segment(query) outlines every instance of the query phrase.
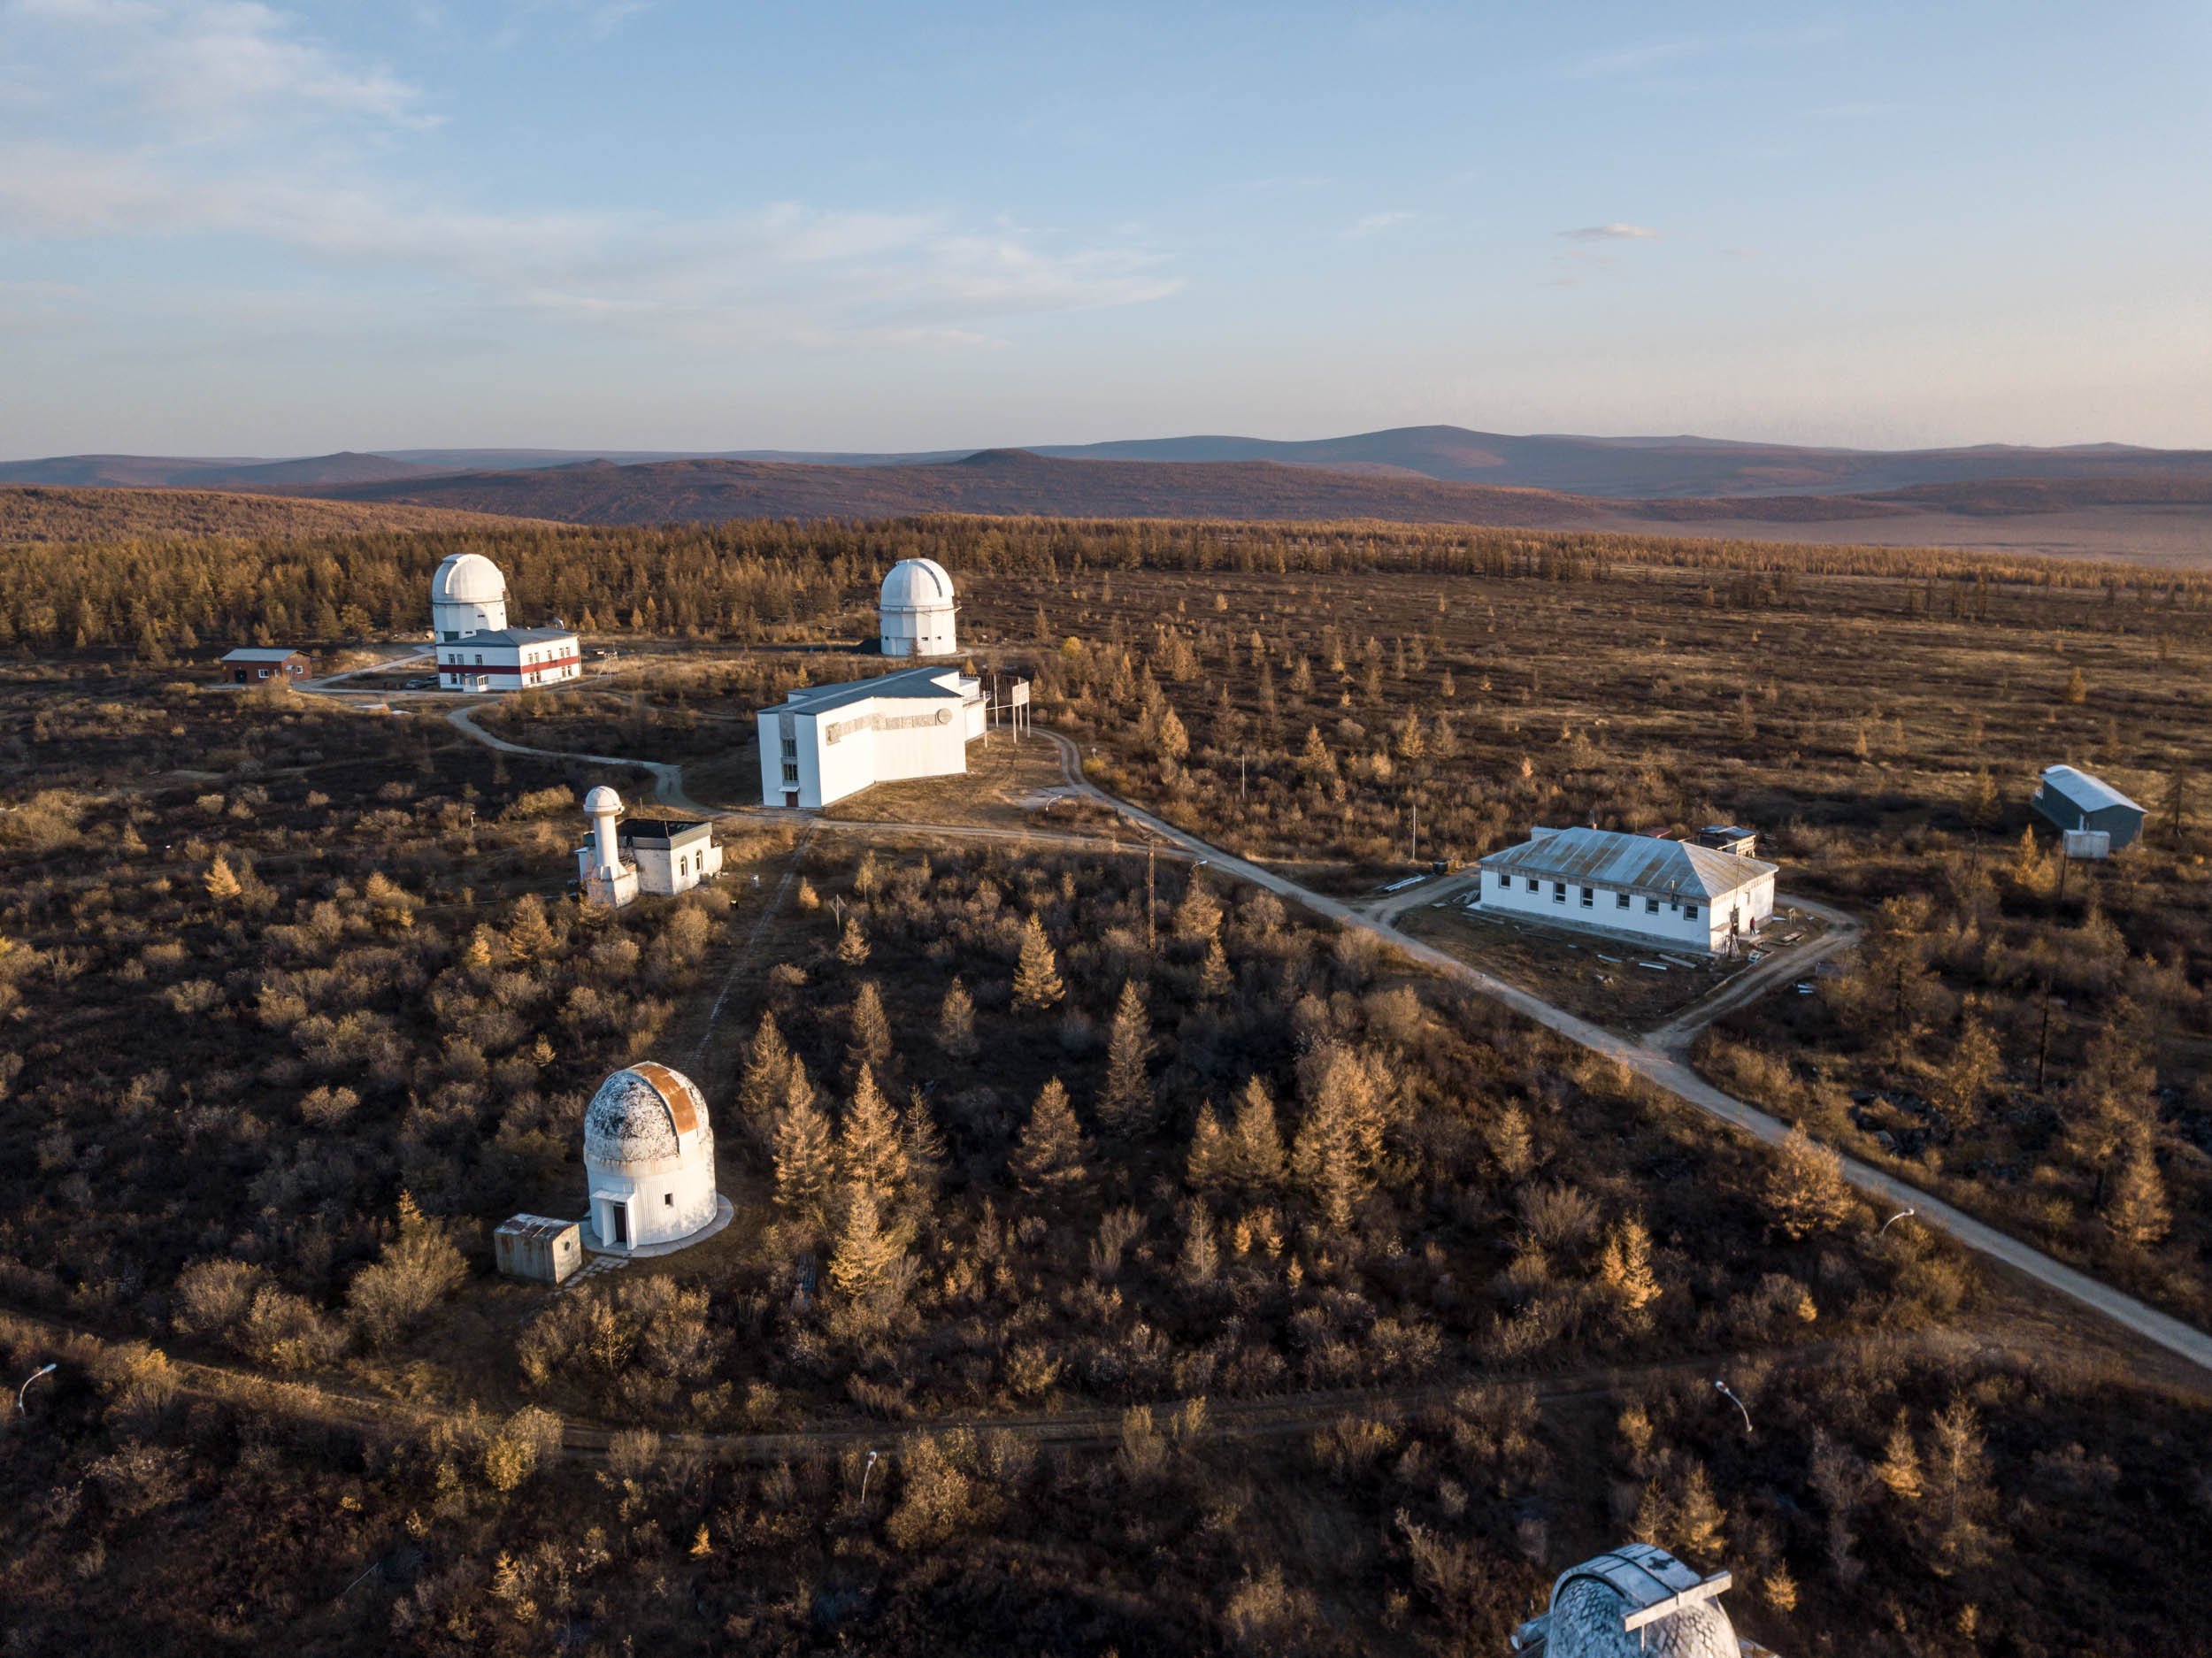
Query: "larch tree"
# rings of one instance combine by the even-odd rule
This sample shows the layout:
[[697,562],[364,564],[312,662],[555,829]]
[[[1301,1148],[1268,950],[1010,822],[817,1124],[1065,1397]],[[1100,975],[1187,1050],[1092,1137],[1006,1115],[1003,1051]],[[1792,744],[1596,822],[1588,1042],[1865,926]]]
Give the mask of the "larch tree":
[[816,1102],[814,1090],[802,1066],[794,1061],[786,1073],[786,1097],[775,1116],[772,1140],[773,1200],[778,1209],[810,1232],[818,1232],[826,1223],[836,1173],[836,1160],[829,1122]]
[[1483,1125],[1484,1140],[1501,1172],[1512,1180],[1521,1180],[1535,1170],[1538,1160],[1527,1113],[1517,1104],[1508,1104]]
[[1839,1229],[1856,1202],[1843,1176],[1840,1155],[1813,1140],[1801,1125],[1793,1127],[1768,1171],[1764,1186],[1765,1203],[1779,1232],[1794,1241]]
[[1238,1095],[1233,1121],[1227,1134],[1225,1171],[1227,1178],[1256,1195],[1271,1194],[1279,1189],[1285,1172],[1285,1157],[1274,1101],[1257,1075],[1248,1078]]
[[2133,1247],[2148,1249],[2165,1239],[2170,1229],[2172,1216],[2149,1134],[2138,1134],[2116,1179],[2103,1213],[2115,1235]]
[[846,1050],[847,1073],[856,1078],[863,1069],[871,1069],[879,1076],[888,1074],[893,1056],[893,1034],[878,986],[872,979],[860,984],[848,1017],[849,1040]]
[[973,1057],[979,1048],[974,1028],[974,1004],[960,979],[956,974],[941,1003],[937,1030],[938,1045],[949,1057],[963,1060]]
[[848,967],[857,967],[866,963],[872,949],[860,924],[858,912],[855,910],[846,916],[836,953],[839,960]]
[[242,885],[226,856],[219,852],[215,856],[204,879],[204,888],[211,902],[219,906],[229,903],[238,898],[242,889]]
[[1033,1194],[1064,1189],[1079,1184],[1086,1176],[1085,1163],[1089,1149],[1062,1083],[1054,1077],[1041,1089],[1009,1160],[1009,1174],[1022,1189]]
[[1173,936],[1184,942],[1192,944],[1217,939],[1222,920],[1222,908],[1200,876],[1194,871],[1171,916],[1171,926]]
[[1906,1411],[1901,1408],[1885,1442],[1883,1454],[1874,1469],[1875,1475],[1897,1501],[1909,1503],[1918,1501],[1924,1491],[1922,1463]]
[[1056,1004],[1064,995],[1064,986],[1057,971],[1056,959],[1039,915],[1033,911],[1025,924],[1013,986],[1013,1004],[1020,1011],[1040,1011]]
[[1958,1127],[1970,1127],[1978,1121],[1988,1093],[2002,1071],[2001,1052],[1988,1025],[1978,1015],[1970,1014],[1962,1022],[1947,1056],[1937,1075],[1936,1100]]
[[1134,1137],[1147,1132],[1153,1126],[1157,1101],[1147,1069],[1154,1046],[1145,1005],[1133,980],[1125,980],[1110,1027],[1106,1078],[1098,1102],[1099,1117],[1112,1132]]
[[764,1136],[770,1132],[776,1114],[787,1101],[795,1059],[771,1011],[764,1011],[749,1042],[741,1074],[738,1094],[741,1114],[749,1128]]
[[864,1188],[849,1192],[828,1266],[828,1277],[834,1290],[849,1302],[866,1307],[895,1286],[906,1260],[906,1237],[902,1227],[887,1223],[875,1196]]
[[1199,969],[1198,987],[1202,998],[1211,1000],[1226,995],[1234,986],[1235,981],[1220,940],[1217,936],[1209,940],[1206,954]]
[[1649,1233],[1640,1220],[1630,1216],[1616,1225],[1609,1233],[1600,1258],[1600,1280],[1624,1321],[1635,1328],[1649,1324],[1649,1306],[1663,1293],[1651,1265]]
[[1186,1159],[1186,1182],[1195,1190],[1202,1192],[1214,1190],[1225,1184],[1228,1177],[1229,1140],[1218,1114],[1210,1100],[1200,1110]]
[[837,1161],[839,1177],[849,1187],[867,1192],[879,1205],[888,1205],[905,1187],[910,1173],[898,1118],[878,1086],[872,1069],[864,1063],[859,1068],[852,1096],[843,1113],[838,1133]]
[[399,1338],[438,1301],[459,1287],[467,1276],[466,1262],[441,1225],[426,1217],[410,1194],[403,1191],[399,1199],[397,1235],[383,1246],[377,1261],[357,1274],[347,1292],[347,1315],[373,1347],[383,1347]]
[[526,894],[516,905],[508,932],[509,953],[518,961],[534,962],[551,956],[560,943],[537,894]]

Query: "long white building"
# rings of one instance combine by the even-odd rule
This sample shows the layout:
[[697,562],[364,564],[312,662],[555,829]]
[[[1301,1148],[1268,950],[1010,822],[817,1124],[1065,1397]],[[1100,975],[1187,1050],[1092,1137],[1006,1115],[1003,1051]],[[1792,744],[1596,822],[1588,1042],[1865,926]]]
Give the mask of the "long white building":
[[883,780],[965,773],[967,744],[985,733],[987,709],[981,681],[952,668],[923,666],[856,682],[805,687],[791,692],[785,702],[757,713],[764,805],[816,810]]
[[1736,852],[1681,841],[1590,828],[1538,830],[1530,841],[1481,857],[1479,898],[1483,911],[1711,955],[1725,952],[1733,940],[1747,940],[1773,916],[1777,865]]

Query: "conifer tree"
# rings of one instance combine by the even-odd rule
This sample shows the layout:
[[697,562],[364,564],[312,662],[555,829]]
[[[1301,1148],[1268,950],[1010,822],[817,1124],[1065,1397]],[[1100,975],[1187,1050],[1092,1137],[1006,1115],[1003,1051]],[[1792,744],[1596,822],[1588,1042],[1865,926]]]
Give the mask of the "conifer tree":
[[488,927],[479,924],[472,931],[470,940],[464,951],[463,962],[471,971],[480,971],[490,967],[495,959],[495,935]]
[[2113,1186],[2109,1202],[2106,1206],[2106,1219],[2116,1236],[2131,1246],[2145,1249],[2155,1245],[2167,1236],[2171,1218],[2164,1186],[2148,1134],[2138,1134],[2132,1149]]
[[1147,1068],[1153,1048],[1148,1017],[1133,980],[1125,980],[1110,1028],[1106,1078],[1098,1106],[1101,1119],[1111,1132],[1130,1136],[1141,1135],[1151,1129],[1156,1101]]
[[1209,1101],[1201,1109],[1186,1160],[1186,1182],[1195,1190],[1210,1191],[1224,1184],[1228,1177],[1230,1158],[1229,1138],[1212,1103]]
[[1936,1098],[1957,1127],[1970,1127],[1979,1119],[1986,1095],[2001,1071],[2001,1055],[1994,1037],[1985,1021],[1971,1014],[1963,1022],[1937,1078]]
[[1079,1185],[1085,1176],[1084,1163],[1089,1149],[1062,1083],[1056,1077],[1048,1081],[1039,1094],[1008,1163],[1010,1176],[1026,1192],[1041,1194]]
[[228,903],[239,897],[242,889],[242,885],[225,856],[219,852],[214,857],[203,882],[211,902],[219,906]]
[[1175,938],[1191,943],[1217,939],[1222,919],[1222,910],[1199,874],[1194,872],[1172,915],[1171,925]]
[[899,1117],[901,1147],[905,1163],[909,1193],[933,1192],[943,1173],[949,1157],[944,1138],[928,1102],[919,1088],[913,1088]]
[[1040,917],[1033,911],[1025,924],[1013,987],[1013,1005],[1021,1011],[1039,1011],[1056,1004],[1064,994],[1064,986],[1057,971],[1056,960]]
[[839,1293],[854,1301],[866,1301],[889,1286],[904,1255],[905,1236],[902,1228],[886,1224],[875,1196],[863,1187],[849,1193],[828,1270],[831,1284]]
[[849,1013],[849,1039],[846,1050],[847,1071],[856,1076],[864,1067],[880,1075],[888,1073],[893,1055],[892,1032],[878,986],[873,979],[862,981]]
[[772,1142],[774,1204],[796,1224],[817,1232],[826,1224],[835,1174],[835,1160],[829,1122],[818,1108],[803,1067],[795,1062],[786,1072],[786,1097],[775,1118]]
[[957,975],[952,980],[941,1004],[937,1038],[940,1048],[950,1057],[963,1060],[973,1057],[979,1047],[974,1032],[974,1003]]
[[1279,1130],[1276,1106],[1264,1084],[1256,1075],[1248,1078],[1239,1094],[1228,1138],[1226,1176],[1246,1190],[1256,1194],[1271,1194],[1280,1186],[1285,1168],[1285,1155]]
[[1855,1200],[1843,1177],[1840,1155],[1833,1150],[1812,1140],[1801,1125],[1793,1128],[1768,1171],[1764,1190],[1766,1202],[1778,1229],[1793,1241],[1838,1229],[1850,1212]]
[[836,954],[840,961],[849,967],[857,967],[866,963],[871,952],[871,948],[860,925],[857,910],[847,914]]
[[1198,987],[1202,997],[1210,1000],[1225,995],[1235,985],[1220,939],[1217,936],[1209,940],[1206,955],[1200,967]]
[[1921,1461],[1906,1412],[1901,1407],[1885,1443],[1883,1456],[1875,1468],[1876,1476],[1898,1500],[1909,1502],[1917,1501],[1924,1490]]
[[757,1133],[767,1133],[776,1112],[785,1104],[790,1091],[791,1074],[796,1063],[783,1038],[772,1011],[764,1011],[748,1047],[739,1086],[740,1111],[748,1126]]
[[348,1288],[348,1315],[373,1346],[382,1347],[396,1339],[442,1298],[459,1287],[468,1275],[466,1263],[441,1225],[426,1217],[408,1192],[402,1192],[398,1203],[398,1235],[382,1247],[376,1263],[360,1270]]
[[1306,1110],[1292,1148],[1290,1175],[1333,1226],[1340,1229],[1349,1222],[1355,1204],[1369,1187],[1373,1148],[1379,1138],[1379,1125],[1374,1118],[1371,1083],[1356,1057],[1342,1044],[1332,1042],[1309,1057]]
[[525,894],[516,905],[508,933],[509,951],[515,960],[528,962],[542,960],[553,954],[559,941],[537,894]]
[[1624,1317],[1634,1325],[1648,1323],[1648,1306],[1663,1293],[1651,1266],[1649,1235],[1641,1221],[1631,1216],[1618,1224],[1609,1236],[1600,1260],[1601,1280]]
[[1725,1513],[1714,1494],[1703,1463],[1692,1462],[1679,1496],[1672,1505],[1671,1517],[1677,1549],[1709,1566],[1717,1563],[1726,1549]]
[[1532,1132],[1526,1113],[1517,1104],[1509,1104],[1487,1123],[1484,1130],[1485,1140],[1502,1173],[1517,1181],[1533,1171],[1537,1162]]
[[865,1191],[880,1205],[888,1205],[906,1186],[909,1171],[899,1121],[876,1083],[872,1069],[864,1063],[859,1068],[853,1095],[842,1116],[838,1136],[837,1158],[839,1176],[851,1188]]

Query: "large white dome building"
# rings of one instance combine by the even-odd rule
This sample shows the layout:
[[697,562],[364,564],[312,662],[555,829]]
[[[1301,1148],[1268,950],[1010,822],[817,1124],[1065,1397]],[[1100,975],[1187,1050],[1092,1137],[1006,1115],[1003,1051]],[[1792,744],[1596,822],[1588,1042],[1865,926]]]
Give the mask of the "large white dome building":
[[714,1144],[707,1106],[699,1090],[687,1078],[658,1063],[642,1062],[611,1074],[587,1106],[584,1120],[584,1153],[589,1204],[586,1241],[601,1252],[629,1253],[685,1240],[716,1223],[719,1204],[715,1185]]
[[947,571],[936,562],[927,558],[910,558],[898,561],[886,576],[880,593],[879,633],[881,653],[887,657],[939,657],[957,655],[955,624],[956,605],[953,585]]
[[432,580],[432,602],[434,639],[439,642],[454,642],[480,633],[500,633],[507,628],[506,587],[502,572],[487,557],[470,552],[450,555],[439,564]]

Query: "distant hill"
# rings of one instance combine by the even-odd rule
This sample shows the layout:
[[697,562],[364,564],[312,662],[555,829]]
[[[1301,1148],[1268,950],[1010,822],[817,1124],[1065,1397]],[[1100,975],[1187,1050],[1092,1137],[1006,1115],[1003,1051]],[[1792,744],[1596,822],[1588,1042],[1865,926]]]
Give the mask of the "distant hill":
[[364,531],[511,527],[511,522],[466,512],[396,503],[361,503],[263,494],[104,487],[0,487],[0,547],[150,538],[217,536],[290,539]]
[[0,464],[0,483],[74,487],[158,487],[203,489],[259,488],[267,486],[349,484],[432,475],[447,469],[391,457],[349,452],[274,461],[244,458],[221,459],[117,456],[80,456]]
[[[2150,449],[2108,444],[2042,449],[2004,445],[1893,452],[1741,442],[1685,435],[1614,438],[1560,434],[1514,435],[1421,425],[1307,441],[1203,435],[1075,445],[1030,446],[1019,451],[1051,459],[1188,465],[1256,462],[1375,476],[1537,489],[1623,500],[1875,493],[1916,487],[2027,479],[2071,482],[2115,478],[2212,480],[2212,451]],[[0,464],[0,482],[218,487],[365,483],[449,473],[542,470],[588,462],[628,465],[712,461],[877,469],[949,464],[987,452],[956,448],[916,453],[417,449],[275,461],[84,455]]]
[[689,460],[620,466],[601,462],[538,470],[467,473],[324,490],[342,499],[449,507],[585,523],[642,523],[756,518],[864,518],[933,512],[1093,517],[1221,518],[1279,519],[1368,518],[1491,525],[1596,525],[1605,513],[1602,504],[1545,492],[1441,482],[1420,477],[1373,476],[1262,463],[1147,463],[1054,459],[1020,451],[987,450],[956,461],[918,465],[840,466],[719,460]]

